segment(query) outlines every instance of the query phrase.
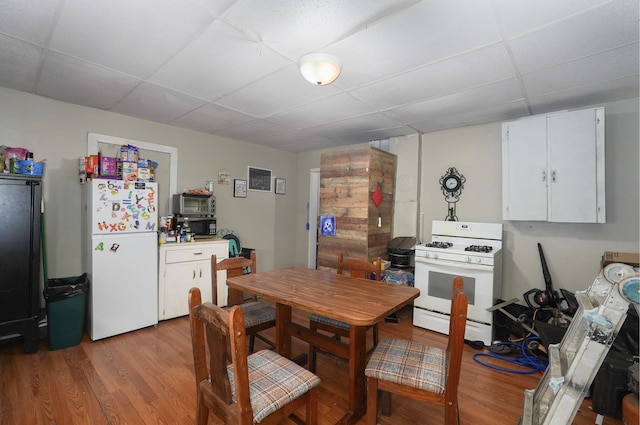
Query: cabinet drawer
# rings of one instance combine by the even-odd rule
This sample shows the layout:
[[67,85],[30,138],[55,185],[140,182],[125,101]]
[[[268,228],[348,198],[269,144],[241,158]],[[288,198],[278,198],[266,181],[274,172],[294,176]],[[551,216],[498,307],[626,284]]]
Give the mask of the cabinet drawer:
[[220,258],[228,258],[228,244],[224,243],[212,243],[210,244],[198,244],[198,246],[181,247],[178,249],[166,249],[164,261],[167,264],[184,262],[208,260],[214,254]]

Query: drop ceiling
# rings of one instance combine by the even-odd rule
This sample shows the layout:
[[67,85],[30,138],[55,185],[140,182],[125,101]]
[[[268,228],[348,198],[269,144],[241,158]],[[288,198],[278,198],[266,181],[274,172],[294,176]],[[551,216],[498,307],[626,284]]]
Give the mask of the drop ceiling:
[[[44,96],[67,102],[294,152],[343,146],[408,134],[423,133],[639,97],[639,39],[638,0],[223,0],[3,0],[0,4],[0,86]],[[343,72],[332,86],[314,86],[302,78],[296,61],[309,52],[325,52],[340,58]]]

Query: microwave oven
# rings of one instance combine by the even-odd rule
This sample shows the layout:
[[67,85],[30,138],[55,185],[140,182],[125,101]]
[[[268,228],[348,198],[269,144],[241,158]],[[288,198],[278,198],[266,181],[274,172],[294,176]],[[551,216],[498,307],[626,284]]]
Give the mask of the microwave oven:
[[181,193],[179,194],[174,194],[173,199],[172,212],[177,216],[181,216],[190,218],[211,218],[215,217],[215,198],[213,195],[205,194],[199,194]]

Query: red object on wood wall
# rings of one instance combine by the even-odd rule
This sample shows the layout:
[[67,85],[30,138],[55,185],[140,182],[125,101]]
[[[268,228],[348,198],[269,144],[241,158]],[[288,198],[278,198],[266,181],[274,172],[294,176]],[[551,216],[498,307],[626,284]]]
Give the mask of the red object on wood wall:
[[383,196],[379,186],[377,186],[373,193],[372,192],[371,198],[373,201],[376,208],[381,204]]

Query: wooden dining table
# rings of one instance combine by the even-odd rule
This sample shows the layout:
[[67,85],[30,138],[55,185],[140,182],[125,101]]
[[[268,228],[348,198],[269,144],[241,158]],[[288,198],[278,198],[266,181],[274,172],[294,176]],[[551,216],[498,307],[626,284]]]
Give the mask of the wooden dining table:
[[[291,359],[291,336],[295,337],[319,347],[331,347],[329,351],[342,353],[344,358],[348,358],[349,369],[348,373],[349,411],[336,423],[341,424],[355,424],[366,412],[366,378],[364,372],[366,365],[366,329],[398,310],[419,296],[419,290],[413,287],[355,278],[327,271],[323,271],[301,267],[290,267],[229,278],[226,282],[229,289],[229,305],[236,299],[242,299],[242,292],[254,294],[276,303],[276,352]],[[342,343],[331,336],[314,331],[292,321],[292,308],[320,314],[350,324],[349,345]]]

